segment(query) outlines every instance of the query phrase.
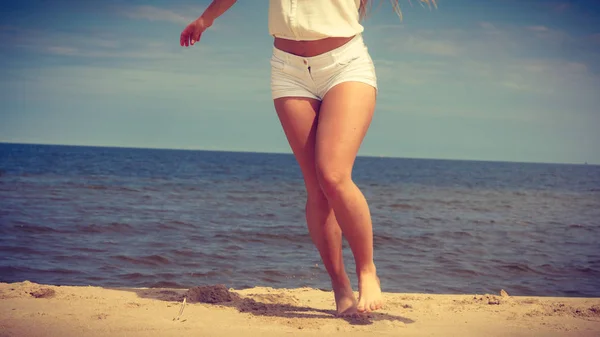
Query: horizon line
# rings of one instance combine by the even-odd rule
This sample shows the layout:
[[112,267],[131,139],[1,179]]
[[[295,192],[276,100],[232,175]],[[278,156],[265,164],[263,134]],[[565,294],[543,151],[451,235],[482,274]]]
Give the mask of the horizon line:
[[[195,151],[216,152],[243,153],[270,154],[290,155],[294,156],[292,152],[281,152],[264,150],[264,151],[247,150],[239,149],[219,149],[197,148],[156,147],[149,147],[130,145],[131,146],[117,145],[101,145],[79,144],[55,143],[21,142],[6,141],[0,140],[0,144],[23,145],[58,146],[105,148],[130,149],[153,150]],[[521,161],[511,160],[470,159],[462,158],[444,158],[422,157],[407,157],[386,155],[366,154],[360,154],[356,157],[373,158],[406,159],[410,160],[455,161],[478,162],[525,164],[560,165],[593,166],[600,166],[600,163],[588,162],[579,163],[567,162]]]

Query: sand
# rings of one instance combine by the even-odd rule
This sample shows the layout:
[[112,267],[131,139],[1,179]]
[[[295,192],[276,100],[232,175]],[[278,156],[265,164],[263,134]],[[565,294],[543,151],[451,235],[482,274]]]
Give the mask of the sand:
[[[18,283],[0,283],[0,336],[184,336],[376,336],[600,336],[600,298],[511,297],[506,294],[482,295],[442,295],[385,293],[386,308],[368,317],[357,319],[335,318],[332,292],[306,288],[290,289],[256,288],[241,290],[212,287],[188,289],[139,289],[41,285],[26,281]],[[184,296],[187,302],[180,316]]]

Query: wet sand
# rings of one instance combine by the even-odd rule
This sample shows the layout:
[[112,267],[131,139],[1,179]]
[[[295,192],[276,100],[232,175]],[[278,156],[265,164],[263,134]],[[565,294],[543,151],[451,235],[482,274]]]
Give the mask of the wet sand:
[[[257,288],[236,290],[213,286],[189,289],[140,289],[42,285],[26,281],[17,283],[0,283],[0,336],[180,336],[187,334],[200,336],[351,336],[410,336],[600,336],[600,298],[519,297],[497,294],[439,295],[384,293],[385,308],[367,318],[336,318],[334,310],[333,293],[309,288],[289,289]],[[186,304],[181,311],[184,297]]]

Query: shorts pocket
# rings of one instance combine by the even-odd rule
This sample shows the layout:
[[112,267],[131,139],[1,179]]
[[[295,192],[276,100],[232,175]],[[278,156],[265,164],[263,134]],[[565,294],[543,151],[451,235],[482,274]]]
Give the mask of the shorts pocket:
[[369,54],[366,47],[354,47],[336,56],[337,61],[336,62],[337,65],[344,66],[348,65],[360,59],[369,59]]
[[285,62],[282,60],[273,56],[270,61],[271,66],[273,70],[278,70],[283,71],[285,68]]
[[346,57],[342,58],[337,61],[337,65],[341,66],[345,66],[350,64],[361,57],[361,55],[353,55]]

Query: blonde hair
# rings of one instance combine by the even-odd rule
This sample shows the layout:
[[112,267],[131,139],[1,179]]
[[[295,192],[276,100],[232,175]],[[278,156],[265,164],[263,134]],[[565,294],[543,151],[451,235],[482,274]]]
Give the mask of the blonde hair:
[[[359,11],[361,20],[365,19],[372,6],[373,0],[361,0]],[[399,5],[398,0],[390,0],[391,3],[394,10],[401,20],[403,19],[403,15]],[[437,10],[437,5],[436,0],[416,0],[423,6],[425,3],[431,10],[432,4]],[[412,6],[411,0],[408,0],[409,4]]]

